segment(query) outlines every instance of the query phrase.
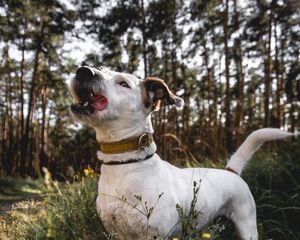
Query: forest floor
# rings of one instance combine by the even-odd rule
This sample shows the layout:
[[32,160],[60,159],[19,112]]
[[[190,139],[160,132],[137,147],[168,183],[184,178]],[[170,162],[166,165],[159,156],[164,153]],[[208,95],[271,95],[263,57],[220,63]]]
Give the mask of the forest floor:
[[42,192],[40,191],[39,184],[36,182],[29,180],[10,178],[0,178],[0,217],[5,215],[11,210],[13,205],[18,203],[22,201],[37,201],[42,199]]

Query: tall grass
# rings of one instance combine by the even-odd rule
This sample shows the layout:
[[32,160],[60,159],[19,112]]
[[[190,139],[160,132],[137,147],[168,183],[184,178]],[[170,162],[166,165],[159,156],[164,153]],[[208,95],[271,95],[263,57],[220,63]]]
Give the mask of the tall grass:
[[60,184],[56,182],[48,181],[46,185],[48,192],[43,200],[39,201],[27,201],[21,202],[15,205],[8,215],[1,220],[0,232],[3,231],[8,239],[69,239],[106,239],[104,229],[100,220],[96,212],[95,203],[97,195],[97,186],[98,176],[82,177],[78,182],[72,184],[68,183]]
[[[27,201],[16,204],[7,216],[1,218],[0,231],[0,238],[7,239],[101,239],[111,239],[113,234],[105,232],[100,220],[97,215],[95,205],[97,194],[97,186],[98,176],[93,175],[80,178],[72,184],[68,183],[60,184],[48,178],[46,185],[41,186],[46,193],[43,199],[35,201]],[[300,147],[296,143],[282,147],[286,150],[272,153],[260,151],[249,164],[242,176],[248,184],[254,196],[257,206],[259,231],[260,239],[287,240],[293,240],[300,239],[300,231],[299,227],[300,219]],[[192,239],[192,235],[199,236],[193,239],[213,239],[232,240],[237,239],[233,225],[228,219],[222,218],[218,219],[208,228],[201,233],[190,228],[194,226],[194,219],[198,216],[192,213],[183,213],[178,205],[178,215],[182,217],[191,216],[192,220],[185,218],[182,227],[187,230],[182,234],[182,238]],[[201,196],[197,194],[198,186],[194,186],[197,197],[196,201],[201,201]],[[217,167],[213,163],[207,162],[202,165]],[[217,166],[221,167],[225,165],[224,162]]]
[[300,231],[299,227],[300,219],[300,153],[299,144],[289,145],[283,145],[282,151],[271,153],[261,152],[249,165],[248,171],[245,171],[245,179],[249,185],[253,194],[257,205],[258,221],[266,239],[276,239],[285,240],[300,239]]

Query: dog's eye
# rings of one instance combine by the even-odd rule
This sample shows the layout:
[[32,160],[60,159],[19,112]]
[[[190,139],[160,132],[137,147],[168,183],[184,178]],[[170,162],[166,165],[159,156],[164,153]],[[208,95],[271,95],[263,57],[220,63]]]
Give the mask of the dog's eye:
[[121,85],[123,87],[130,88],[130,86],[126,83],[128,82],[123,81],[118,84]]

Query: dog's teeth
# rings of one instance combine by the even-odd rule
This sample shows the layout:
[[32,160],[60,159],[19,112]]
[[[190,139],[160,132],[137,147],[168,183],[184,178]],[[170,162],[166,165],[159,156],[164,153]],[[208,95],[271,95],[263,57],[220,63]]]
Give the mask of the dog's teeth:
[[84,106],[88,106],[88,102],[86,102],[82,105]]

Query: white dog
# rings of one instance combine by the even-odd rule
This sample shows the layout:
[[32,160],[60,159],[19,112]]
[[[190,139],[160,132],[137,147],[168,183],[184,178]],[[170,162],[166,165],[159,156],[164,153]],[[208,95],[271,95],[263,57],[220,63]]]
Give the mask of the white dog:
[[161,100],[179,107],[183,104],[182,100],[171,92],[163,81],[157,78],[149,78],[141,80],[130,74],[112,71],[106,68],[100,68],[80,67],[76,72],[76,76],[71,80],[70,91],[76,102],[70,107],[76,119],[94,128],[101,148],[97,156],[103,163],[98,187],[97,210],[108,232],[113,233],[120,239],[152,239],[156,237],[170,238],[175,236],[180,237],[182,230],[184,217],[193,211],[197,230],[201,229],[219,216],[226,216],[232,220],[240,239],[253,240],[258,239],[255,202],[247,185],[239,175],[255,151],[266,141],[288,137],[294,135],[277,129],[263,129],[253,132],[229,160],[226,170],[201,168],[180,169],[163,160],[155,153],[156,147],[152,137],[151,112],[159,108]]

